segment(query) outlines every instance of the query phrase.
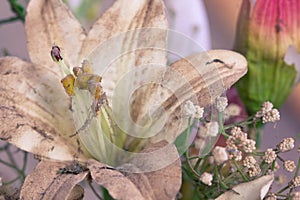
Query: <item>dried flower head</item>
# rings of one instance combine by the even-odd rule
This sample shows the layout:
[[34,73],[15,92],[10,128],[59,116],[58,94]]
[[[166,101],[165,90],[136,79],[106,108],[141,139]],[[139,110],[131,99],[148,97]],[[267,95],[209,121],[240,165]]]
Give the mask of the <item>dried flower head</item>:
[[226,149],[230,151],[231,150],[237,150],[238,148],[235,143],[235,138],[232,136],[230,136],[226,141]]
[[229,154],[229,159],[233,159],[237,161],[243,160],[242,159],[242,152],[238,150],[236,150],[232,149],[234,150],[228,150]]
[[256,143],[255,140],[249,139],[248,139],[242,143],[243,147],[243,149],[246,153],[250,153],[254,151],[256,149],[256,145],[255,147]]
[[261,107],[261,111],[260,109],[255,115],[256,118],[260,118],[262,117],[267,113],[272,110],[273,106],[273,104],[271,102],[267,101],[263,103]]
[[272,110],[268,112],[265,114],[264,115],[262,118],[262,123],[272,122],[276,122],[280,120],[280,114],[278,110],[276,109],[272,109]]
[[258,163],[257,162],[254,166],[248,169],[248,173],[250,177],[253,177],[259,175],[261,172],[261,170]]
[[265,162],[269,163],[269,164],[271,163],[276,159],[277,155],[275,151],[273,149],[269,148],[265,153],[264,158]]
[[227,106],[228,105],[228,101],[227,97],[218,97],[216,100],[216,107],[219,112],[223,112]]
[[248,167],[246,168],[251,168],[255,167],[256,162],[257,163],[256,159],[252,156],[247,156],[243,161],[243,166]]
[[295,170],[296,166],[294,162],[295,161],[289,160],[286,161],[285,160],[283,165],[285,170],[290,171],[288,172],[293,172]]
[[240,127],[234,127],[231,131],[231,133],[235,140],[235,144],[239,146],[241,146],[243,142],[247,140],[247,133],[243,132]]
[[292,150],[294,147],[294,142],[295,142],[293,138],[289,137],[290,138],[285,138],[277,145],[278,149],[282,152],[286,152]]
[[211,186],[212,185],[213,175],[209,173],[205,172],[200,176],[200,181],[209,186]]
[[227,161],[228,159],[228,155],[226,149],[226,148],[218,146],[217,146],[213,149],[212,153],[214,160],[217,165],[219,165]]
[[291,188],[295,188],[300,186],[300,176],[298,176],[294,178],[290,181],[289,186]]

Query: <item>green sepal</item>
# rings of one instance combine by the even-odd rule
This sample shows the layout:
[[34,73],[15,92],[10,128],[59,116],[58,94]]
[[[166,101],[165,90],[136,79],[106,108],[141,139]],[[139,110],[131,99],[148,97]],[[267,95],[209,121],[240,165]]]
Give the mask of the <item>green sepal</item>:
[[274,107],[279,108],[284,103],[291,91],[297,74],[297,72],[294,65],[289,65],[285,63],[283,59],[279,59],[259,58],[256,52],[248,51],[246,56],[248,63],[248,73],[241,79],[235,85],[242,100],[246,107],[248,114],[252,115],[259,111],[261,106],[263,102],[268,101],[273,103]]

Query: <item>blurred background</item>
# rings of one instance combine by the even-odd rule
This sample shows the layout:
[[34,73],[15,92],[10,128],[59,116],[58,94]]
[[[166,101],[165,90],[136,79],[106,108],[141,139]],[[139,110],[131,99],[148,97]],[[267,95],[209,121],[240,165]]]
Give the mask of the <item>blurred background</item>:
[[[204,50],[213,49],[232,49],[234,44],[236,25],[240,7],[242,0],[228,0],[224,1],[216,0],[191,0],[187,1],[179,0],[165,0],[170,28],[174,29],[187,35],[196,41]],[[299,144],[300,128],[300,85],[295,87],[285,104],[280,108],[281,120],[275,124],[267,124],[264,131],[261,143],[261,149],[264,150],[271,147],[275,147],[284,137],[292,137],[296,139],[296,148]],[[25,60],[29,61],[28,54],[26,48],[26,38],[24,24],[20,21],[16,21],[10,23],[0,24],[0,56],[16,56]],[[72,9],[74,13],[84,25],[87,30],[93,23],[113,2],[113,0],[68,0],[67,2]],[[0,20],[6,19],[15,16],[10,7],[8,0],[0,0]],[[0,163],[0,176],[3,182],[7,182],[15,178],[14,170]],[[16,148],[10,147],[12,156],[16,158],[16,162],[21,166],[23,162],[23,153],[18,151]],[[29,154],[26,174],[32,171],[37,162],[32,155]],[[285,154],[285,159],[291,159],[296,161],[300,154],[295,150]],[[1,160],[10,160],[9,155],[1,151],[0,156]],[[20,0],[19,2],[26,8],[29,0]],[[0,148],[8,148],[5,143],[0,141]],[[290,177],[293,175],[283,171],[281,173]],[[283,180],[284,185],[289,179]],[[90,199],[87,195],[86,199]]]

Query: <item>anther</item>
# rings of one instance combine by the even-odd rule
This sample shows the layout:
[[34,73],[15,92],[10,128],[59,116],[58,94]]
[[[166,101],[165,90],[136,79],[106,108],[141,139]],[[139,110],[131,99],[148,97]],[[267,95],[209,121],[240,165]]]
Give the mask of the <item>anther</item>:
[[60,49],[57,45],[53,45],[55,46],[52,46],[51,52],[51,56],[53,60],[53,61],[58,62],[64,59],[62,58],[60,53]]

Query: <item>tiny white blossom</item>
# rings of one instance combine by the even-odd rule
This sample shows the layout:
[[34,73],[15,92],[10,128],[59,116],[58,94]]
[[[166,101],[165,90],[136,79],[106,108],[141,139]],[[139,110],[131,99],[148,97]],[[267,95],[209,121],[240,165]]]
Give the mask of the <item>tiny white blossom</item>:
[[184,115],[185,117],[196,118],[201,118],[203,117],[204,109],[197,105],[195,105],[189,100],[185,102],[183,109]]
[[196,109],[194,117],[200,119],[198,118],[202,118],[204,113],[204,108],[201,107],[197,105],[196,107],[195,105],[195,111]]
[[295,140],[293,138],[289,137],[290,138],[284,138],[277,146],[277,147],[281,152],[285,152],[289,151],[293,149],[295,145],[294,146]]
[[223,112],[227,106],[228,105],[228,101],[227,97],[218,97],[216,100],[216,107],[219,112]]
[[190,101],[186,101],[184,105],[183,112],[184,112],[184,116],[191,117],[193,117],[194,114],[196,110],[195,111],[195,107],[193,103],[189,100]]
[[256,118],[260,118],[264,116],[264,115],[272,110],[273,106],[273,104],[271,102],[267,101],[263,103],[261,107],[261,110],[257,112],[255,116]]
[[264,115],[262,118],[262,123],[273,122],[279,121],[280,119],[280,114],[278,110],[276,109],[272,109],[272,110],[268,112],[265,114]]

